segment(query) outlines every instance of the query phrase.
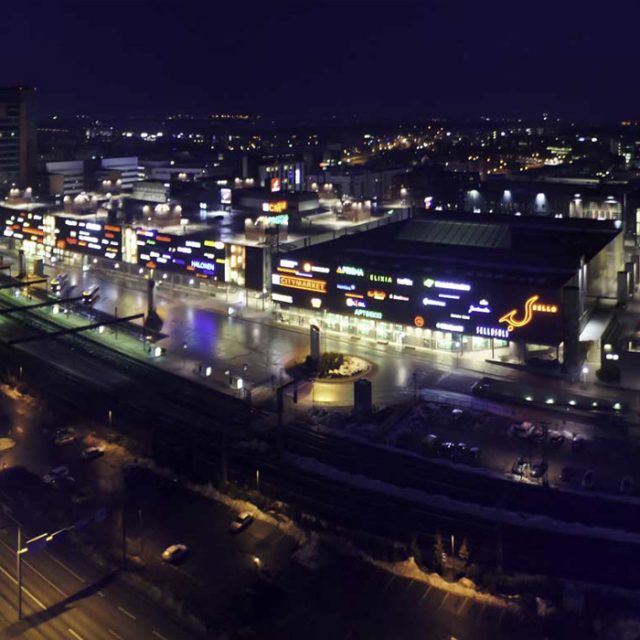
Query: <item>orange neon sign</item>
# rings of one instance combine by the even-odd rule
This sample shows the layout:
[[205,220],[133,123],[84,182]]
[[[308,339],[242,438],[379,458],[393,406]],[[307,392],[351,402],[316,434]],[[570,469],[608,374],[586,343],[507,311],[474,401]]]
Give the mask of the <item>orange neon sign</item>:
[[320,293],[326,293],[326,281],[313,279],[288,276],[283,276],[280,276],[279,284],[284,287],[298,289]]
[[532,321],[534,312],[549,313],[554,314],[558,312],[558,306],[540,303],[538,302],[540,295],[534,295],[525,300],[523,319],[517,319],[518,309],[513,309],[501,317],[498,322],[500,323],[505,322],[509,331],[512,331],[516,328],[520,328],[527,325]]
[[421,328],[424,326],[425,322],[424,317],[419,315],[416,315],[414,319],[414,323],[416,327]]

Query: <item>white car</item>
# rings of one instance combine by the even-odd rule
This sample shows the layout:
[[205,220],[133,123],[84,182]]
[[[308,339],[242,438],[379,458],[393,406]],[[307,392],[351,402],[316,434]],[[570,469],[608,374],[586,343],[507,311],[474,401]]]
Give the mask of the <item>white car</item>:
[[254,518],[250,513],[246,512],[241,512],[237,517],[231,524],[229,528],[231,533],[238,533],[246,528],[253,522]]
[[60,466],[55,468],[54,468],[48,473],[43,476],[43,481],[47,484],[51,485],[57,478],[69,475],[69,469],[65,466]]
[[188,552],[188,547],[183,544],[174,544],[165,549],[162,554],[162,559],[166,562],[173,563],[171,562],[176,562],[184,557]]
[[104,448],[97,446],[92,446],[82,451],[80,456],[82,460],[92,460],[96,458],[101,457],[104,453]]

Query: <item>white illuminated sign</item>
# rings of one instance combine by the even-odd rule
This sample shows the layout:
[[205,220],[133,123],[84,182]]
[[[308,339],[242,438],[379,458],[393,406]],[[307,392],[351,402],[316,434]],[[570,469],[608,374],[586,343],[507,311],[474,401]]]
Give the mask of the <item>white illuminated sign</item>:
[[196,267],[194,268],[201,269],[207,271],[215,271],[215,263],[198,260],[191,260],[191,266]]
[[361,268],[343,265],[337,268],[336,273],[338,274],[342,274],[361,277],[364,277],[364,270]]
[[397,278],[395,282],[399,285],[406,286],[413,286],[413,280],[409,278],[404,277],[402,278]]
[[290,304],[294,303],[293,302],[293,297],[290,295],[282,294],[274,292],[271,297],[273,301]]
[[437,322],[436,325],[437,328],[443,331],[454,332],[460,333],[464,332],[464,326],[460,325],[443,322]]
[[476,326],[476,334],[483,336],[490,337],[495,337],[505,339],[509,339],[509,333],[508,329],[504,328],[492,327]]
[[422,304],[426,306],[431,306],[444,307],[446,306],[446,302],[425,297],[422,301]]
[[372,319],[382,319],[383,316],[381,312],[368,310],[366,309],[359,308],[354,311],[354,315],[361,316]]
[[292,268],[292,269],[297,267],[298,263],[297,261],[285,259],[281,259],[283,260],[280,260],[280,266],[286,268]]

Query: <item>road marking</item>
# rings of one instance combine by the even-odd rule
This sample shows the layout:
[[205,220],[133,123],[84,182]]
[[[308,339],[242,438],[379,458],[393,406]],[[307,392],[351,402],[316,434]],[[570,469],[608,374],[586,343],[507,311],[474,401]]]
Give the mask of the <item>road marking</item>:
[[119,640],[123,640],[122,636],[121,636],[110,628],[108,628],[108,632],[113,636]]
[[438,608],[438,610],[440,610],[447,600],[451,594],[450,592],[447,592],[445,595]]
[[48,584],[56,591],[64,597],[67,598],[68,596],[66,593],[39,571],[32,565],[23,560],[25,566],[31,570],[37,575],[45,582]]
[[117,607],[120,611],[131,619],[136,621],[136,617],[131,613],[122,607],[121,606],[117,606]]
[[395,580],[396,576],[397,575],[393,574],[383,590],[383,593],[385,593],[389,587],[393,582]]
[[[27,589],[23,585],[22,591],[32,599],[41,609],[45,610],[48,608],[44,604]],[[0,571],[6,575],[13,583],[17,585],[17,580],[2,567],[0,565]]]
[[64,569],[70,574],[81,582],[84,583],[87,581],[59,560],[49,553],[45,552],[48,557],[55,562]]
[[500,614],[497,622],[496,627],[499,628],[502,624],[503,619],[507,611],[506,607],[504,608],[503,608]]
[[68,628],[68,632],[75,638],[78,640],[85,640],[79,634],[72,629],[70,628]]
[[105,598],[106,597],[104,593],[101,591],[96,592],[98,593],[98,594],[101,598]]
[[161,640],[168,640],[165,636],[158,632],[159,631],[152,630],[152,634],[159,638]]
[[428,588],[426,588],[424,593],[421,599],[420,598],[420,602],[426,598],[430,591],[433,587],[433,585],[429,585]]

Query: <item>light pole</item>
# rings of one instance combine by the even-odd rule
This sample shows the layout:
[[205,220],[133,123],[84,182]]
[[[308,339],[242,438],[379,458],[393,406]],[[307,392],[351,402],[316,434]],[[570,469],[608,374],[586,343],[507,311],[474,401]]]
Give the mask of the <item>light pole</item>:
[[455,536],[452,532],[451,537],[451,551],[452,563],[452,567],[455,560]]
[[261,563],[261,559],[257,556],[253,556],[253,562],[256,569],[256,573],[258,574],[260,573]]
[[259,493],[260,491],[260,473],[259,469],[256,469],[256,488]]
[[22,527],[18,524],[17,531],[17,539],[16,560],[17,568],[16,566],[17,582],[17,606],[18,620],[22,620]]
[[112,427],[112,411],[110,408],[108,411],[108,424],[110,430]]

